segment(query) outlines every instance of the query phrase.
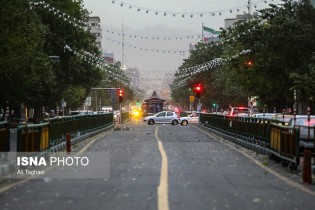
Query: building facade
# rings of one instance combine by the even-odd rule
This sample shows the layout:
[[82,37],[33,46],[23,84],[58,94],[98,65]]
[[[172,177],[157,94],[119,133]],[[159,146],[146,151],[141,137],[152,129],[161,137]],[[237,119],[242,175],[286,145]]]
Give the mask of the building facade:
[[100,25],[101,20],[100,19],[99,17],[95,16],[90,16],[88,22],[88,26],[92,34],[95,35],[96,39],[96,44],[99,49],[99,50],[102,55],[103,50],[102,45],[102,29]]

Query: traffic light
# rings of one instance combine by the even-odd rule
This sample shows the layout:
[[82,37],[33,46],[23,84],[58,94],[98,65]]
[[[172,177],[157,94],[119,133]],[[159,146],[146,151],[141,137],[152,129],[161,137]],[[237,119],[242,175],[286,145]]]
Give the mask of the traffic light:
[[254,63],[252,60],[249,60],[245,62],[245,66],[248,67],[252,67]]
[[140,103],[138,99],[136,105],[139,106],[140,104]]
[[195,86],[194,91],[195,89],[196,98],[200,98],[201,92],[202,92],[202,88],[201,84],[197,84],[199,85]]
[[119,103],[122,103],[123,101],[123,90],[121,89],[120,88],[118,92],[119,94]]

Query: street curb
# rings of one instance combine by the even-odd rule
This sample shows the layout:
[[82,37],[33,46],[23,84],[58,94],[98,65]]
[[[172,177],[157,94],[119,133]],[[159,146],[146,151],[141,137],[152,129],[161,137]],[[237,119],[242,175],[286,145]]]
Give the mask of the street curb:
[[[72,145],[79,142],[87,139],[91,137],[106,131],[114,127],[114,123],[113,123],[108,126],[99,130],[93,131],[80,136],[75,138],[71,139],[71,143]],[[0,179],[16,170],[17,169],[15,161],[11,161],[6,163],[0,164]],[[50,148],[45,151],[40,152],[38,153],[39,155],[37,156],[44,156],[50,153],[54,153],[62,151],[66,148],[66,142],[63,142]]]
[[225,139],[226,140],[230,141],[243,147],[250,150],[255,151],[258,153],[265,155],[271,154],[269,153],[271,152],[267,149],[263,147],[241,139],[225,134],[210,128],[202,125],[200,124],[197,125],[197,126],[203,129],[205,129]]

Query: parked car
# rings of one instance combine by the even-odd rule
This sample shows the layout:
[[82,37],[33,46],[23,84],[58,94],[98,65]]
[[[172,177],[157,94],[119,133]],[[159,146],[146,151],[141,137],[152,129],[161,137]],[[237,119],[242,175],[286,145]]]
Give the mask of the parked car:
[[283,114],[278,114],[273,117],[272,118],[272,122],[275,123],[283,125],[287,125],[286,126],[288,125],[290,120],[294,117],[293,115]]
[[184,126],[185,126],[191,123],[191,124],[195,124],[199,123],[199,117],[197,113],[193,113],[191,114],[186,117],[180,117],[180,124]]
[[259,118],[268,119],[272,119],[273,118],[278,114],[280,113],[256,113],[258,114],[253,114],[252,117]]
[[246,107],[232,107],[230,112],[229,113],[230,116],[248,116],[252,113],[251,112],[250,108]]
[[302,152],[305,148],[306,149],[314,150],[314,132],[315,120],[315,116],[313,115],[308,118],[308,116],[306,115],[297,115],[295,119],[293,118],[291,118],[288,124],[290,126],[295,128],[299,128],[300,132],[299,137],[299,147]]
[[163,111],[158,113],[157,113],[151,116],[148,116],[144,118],[144,122],[150,124],[148,125],[159,124],[168,124],[177,125],[179,122],[179,117],[175,112],[167,111]]

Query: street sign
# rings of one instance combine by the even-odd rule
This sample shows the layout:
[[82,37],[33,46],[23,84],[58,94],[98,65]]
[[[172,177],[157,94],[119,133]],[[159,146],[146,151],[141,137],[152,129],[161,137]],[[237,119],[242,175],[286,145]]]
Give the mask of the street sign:
[[193,103],[194,101],[194,96],[190,96],[190,103]]

